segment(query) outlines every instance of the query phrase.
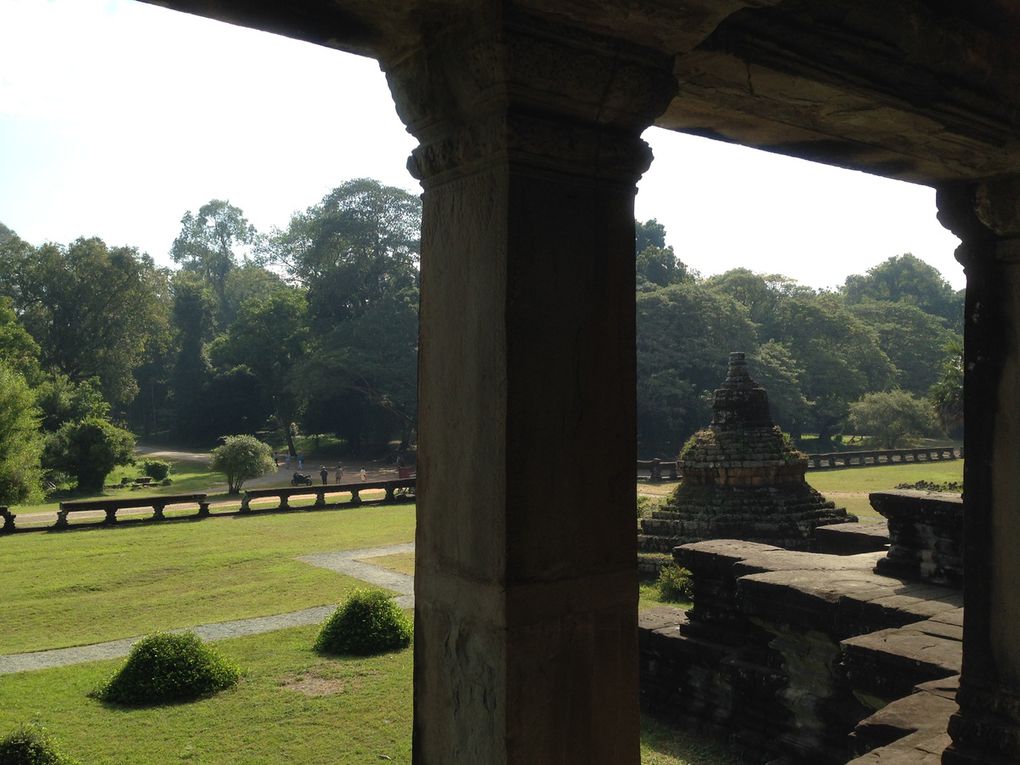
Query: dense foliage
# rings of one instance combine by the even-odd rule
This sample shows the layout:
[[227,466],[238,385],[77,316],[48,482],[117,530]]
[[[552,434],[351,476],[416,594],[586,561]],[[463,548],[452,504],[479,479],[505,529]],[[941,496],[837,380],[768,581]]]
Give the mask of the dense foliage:
[[397,605],[387,592],[375,590],[355,590],[347,599],[325,622],[316,640],[315,650],[325,654],[348,655],[370,655],[406,647],[411,642],[412,628],[410,619]]
[[17,728],[0,739],[0,765],[76,765],[77,761],[62,753],[48,736],[39,727],[24,725]]
[[42,448],[42,438],[39,432],[38,415],[33,394],[23,376],[0,361],[0,505],[13,504],[36,499],[40,495],[41,479],[40,457]]
[[[892,439],[933,434],[936,429],[921,426],[914,415],[917,401],[905,395],[932,397],[944,426],[957,437],[962,426],[962,375],[957,357],[944,362],[947,346],[958,342],[962,316],[962,300],[935,271],[909,254],[889,259],[864,275],[849,277],[845,288],[836,292],[813,290],[784,276],[737,269],[702,280],[681,267],[650,272],[647,260],[639,256],[663,244],[661,227],[652,220],[637,227],[637,282],[638,440],[642,456],[675,456],[686,437],[709,421],[712,390],[724,379],[728,350],[747,351],[752,375],[767,388],[775,422],[796,437],[808,432],[818,434],[818,448],[830,448],[832,437],[846,429],[852,406],[870,394],[903,390],[891,402],[907,410],[897,412],[894,422],[912,421],[912,425]],[[875,443],[888,443],[891,434],[858,417],[856,434],[870,436]],[[660,284],[655,274],[676,274]]]
[[125,664],[109,681],[95,692],[96,697],[106,702],[130,706],[139,706],[188,701],[220,691],[235,684],[241,675],[237,666],[223,658],[191,632],[179,634],[159,633],[146,637],[133,646]]
[[[7,393],[0,426],[0,501],[19,502],[38,495],[42,476],[59,485],[70,475],[82,491],[98,489],[122,438],[112,428],[128,428],[143,438],[211,446],[228,434],[256,434],[297,454],[297,434],[332,434],[351,452],[414,439],[417,423],[417,358],[421,203],[417,196],[366,178],[342,183],[279,229],[260,234],[228,200],[213,200],[184,215],[170,254],[178,270],[157,267],[148,255],[90,238],[33,247],[8,229],[0,230],[0,384]],[[816,290],[781,275],[736,269],[706,278],[689,269],[666,242],[666,228],[652,219],[635,225],[635,253],[638,445],[641,456],[674,457],[686,438],[709,421],[712,391],[724,378],[728,351],[746,351],[753,376],[767,387],[776,422],[795,437],[817,433],[816,448],[825,449],[847,428],[852,405],[870,394],[900,391],[926,398],[944,432],[962,436],[962,297],[933,269],[908,253],[890,258],[833,291]],[[876,441],[889,438],[857,416],[854,429]],[[42,463],[34,431],[41,431],[47,444]]]

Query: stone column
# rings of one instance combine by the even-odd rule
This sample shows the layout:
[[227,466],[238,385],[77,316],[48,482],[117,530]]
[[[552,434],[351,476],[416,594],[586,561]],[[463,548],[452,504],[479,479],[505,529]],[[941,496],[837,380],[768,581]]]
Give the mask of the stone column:
[[424,186],[419,363],[419,437],[413,757],[416,765],[637,764],[639,759],[635,498],[635,301],[633,200],[636,181],[651,159],[640,133],[665,108],[675,88],[668,59],[615,41],[542,28],[528,19],[479,17],[469,28],[437,23],[420,46],[383,61],[401,118],[420,142],[408,165]]
[[940,221],[964,241],[956,252],[967,274],[965,321],[965,464],[964,527],[965,609],[963,674],[958,699],[961,711],[949,722],[953,743],[942,759],[954,765],[992,765],[1020,762],[1020,589],[1016,588],[1020,578],[1020,471],[1020,176],[940,188],[938,197]]

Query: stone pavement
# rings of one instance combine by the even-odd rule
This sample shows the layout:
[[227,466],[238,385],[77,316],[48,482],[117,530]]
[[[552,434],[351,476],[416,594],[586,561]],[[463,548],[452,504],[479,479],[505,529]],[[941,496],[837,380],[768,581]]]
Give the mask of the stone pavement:
[[[413,608],[413,577],[388,570],[364,561],[377,557],[414,551],[414,543],[407,543],[381,547],[305,556],[298,559],[310,564],[331,570],[398,593],[395,602],[403,608]],[[43,651],[4,655],[0,655],[0,675],[44,669],[126,656],[132,646],[141,636],[100,643]],[[256,634],[322,622],[337,606],[324,605],[287,613],[208,624],[188,628],[204,640],[213,641]],[[173,632],[183,632],[187,629],[178,629]]]

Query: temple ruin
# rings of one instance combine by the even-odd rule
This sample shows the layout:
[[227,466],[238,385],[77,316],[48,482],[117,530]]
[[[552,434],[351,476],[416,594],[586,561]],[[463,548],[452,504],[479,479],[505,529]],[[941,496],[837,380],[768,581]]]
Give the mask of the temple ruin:
[[664,507],[642,521],[638,547],[645,553],[668,553],[678,545],[709,539],[734,539],[764,543],[788,549],[815,550],[815,528],[858,520],[826,499],[806,482],[807,458],[793,446],[772,420],[766,390],[750,377],[744,352],[730,353],[727,377],[714,394],[713,419],[710,426],[695,433],[684,446],[677,461],[681,482]]
[[[419,142],[409,165],[423,187],[419,380],[419,464],[416,575],[413,762],[417,765],[473,763],[638,765],[639,752],[637,575],[634,524],[636,444],[634,238],[634,187],[652,158],[640,135],[651,124],[934,187],[940,221],[963,240],[956,253],[967,273],[965,356],[966,453],[962,551],[966,608],[959,689],[939,688],[953,715],[938,737],[904,762],[942,761],[948,765],[1015,765],[1020,759],[1020,522],[1020,176],[1020,3],[904,0],[691,0],[685,3],[578,0],[568,3],[317,0],[271,3],[246,0],[152,0],[159,4],[375,58],[385,72],[398,114]],[[736,560],[716,581],[763,596],[748,621],[779,610],[769,591],[770,572]],[[851,616],[858,601],[841,597],[851,579],[836,577],[814,600]],[[937,614],[921,630],[959,632],[957,613]],[[722,679],[740,667],[738,657],[704,669]],[[791,731],[813,711],[796,703],[787,712]],[[870,739],[871,754],[895,746],[887,737]],[[809,568],[800,577],[806,589],[818,578]],[[782,550],[774,557],[814,555]]]

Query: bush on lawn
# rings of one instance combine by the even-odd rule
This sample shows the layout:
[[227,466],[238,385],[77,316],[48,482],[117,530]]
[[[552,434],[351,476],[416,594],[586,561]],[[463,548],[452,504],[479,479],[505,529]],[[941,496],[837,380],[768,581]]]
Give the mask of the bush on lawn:
[[658,581],[659,594],[661,599],[668,602],[693,601],[693,578],[690,571],[671,562],[661,568]]
[[23,724],[0,740],[0,765],[77,765],[76,761],[61,753],[46,734],[38,727]]
[[240,676],[238,667],[220,656],[216,651],[202,643],[198,636],[191,632],[179,634],[159,633],[144,638],[133,647],[124,666],[94,695],[103,701],[131,706],[140,706],[191,700],[214,693],[234,685]]
[[171,469],[171,463],[161,460],[146,460],[143,464],[143,474],[150,477],[155,481],[162,481],[167,478]]
[[344,655],[348,654],[364,656],[404,648],[410,643],[412,631],[411,621],[393,600],[392,596],[381,590],[355,590],[324,624],[315,642],[315,650],[321,653]]

